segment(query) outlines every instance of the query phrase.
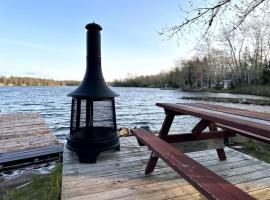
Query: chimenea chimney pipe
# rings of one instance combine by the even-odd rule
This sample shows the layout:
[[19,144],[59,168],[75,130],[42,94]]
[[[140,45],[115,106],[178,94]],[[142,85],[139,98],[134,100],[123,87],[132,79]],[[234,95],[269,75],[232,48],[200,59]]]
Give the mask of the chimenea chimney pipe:
[[87,39],[86,50],[86,71],[83,80],[78,88],[67,96],[79,97],[77,96],[84,97],[115,97],[119,95],[113,91],[107,86],[103,77],[101,66],[101,39],[100,32],[103,28],[101,26],[95,23],[91,23],[84,26],[87,30],[87,36],[86,41]]
[[93,23],[91,24],[86,25],[87,32],[87,36],[86,41],[87,41],[86,52],[86,73],[84,78],[87,79],[103,79],[103,77],[101,67],[101,47],[100,32],[102,29],[100,25],[96,24]]

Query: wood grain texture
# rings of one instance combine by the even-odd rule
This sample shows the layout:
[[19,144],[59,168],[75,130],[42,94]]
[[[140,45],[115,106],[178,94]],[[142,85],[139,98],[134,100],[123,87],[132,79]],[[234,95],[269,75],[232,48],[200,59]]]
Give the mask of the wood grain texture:
[[59,141],[56,138],[53,133],[49,128],[46,123],[38,113],[28,112],[24,112],[26,113],[22,113],[2,114],[0,116],[0,152],[1,156],[8,156],[10,153],[23,151],[56,145],[59,145]]
[[[159,158],[155,171],[151,174],[147,176],[144,175],[144,170],[151,152],[147,147],[139,147],[135,137],[127,137],[125,138],[120,138],[121,148],[121,152],[104,152],[100,155],[96,164],[85,164],[79,163],[76,154],[66,149],[64,153],[64,163],[62,199],[97,199],[101,200],[122,199],[164,200],[171,199],[178,200],[205,199],[205,197],[186,181],[182,178],[172,169]],[[270,199],[270,165],[261,161],[229,148],[224,148],[228,159],[225,161],[220,161],[216,155],[216,150],[209,150],[187,153],[187,155],[232,183],[257,199]]]
[[268,120],[256,119],[252,117],[248,116],[243,116],[233,113],[229,113],[221,111],[214,110],[208,109],[201,107],[195,106],[192,104],[183,104],[161,103],[157,103],[156,105],[176,113],[182,113],[188,115],[189,115],[202,119],[221,124],[222,125],[228,126],[255,134],[261,136],[268,138],[270,138],[270,123]]
[[213,199],[214,200],[219,199],[230,200],[255,199],[227,181],[210,170],[201,165],[197,162],[177,149],[172,146],[150,132],[140,129],[133,129],[132,131],[134,135],[138,138],[157,154],[165,162],[190,183],[204,195],[209,199]]
[[217,105],[210,104],[204,103],[193,103],[189,104],[185,103],[187,105],[196,106],[194,107],[202,108],[219,111],[231,114],[235,114],[237,115],[249,117],[257,119],[261,119],[263,120],[270,121],[270,115],[269,113],[265,113],[248,110],[244,110],[244,109],[228,107]]

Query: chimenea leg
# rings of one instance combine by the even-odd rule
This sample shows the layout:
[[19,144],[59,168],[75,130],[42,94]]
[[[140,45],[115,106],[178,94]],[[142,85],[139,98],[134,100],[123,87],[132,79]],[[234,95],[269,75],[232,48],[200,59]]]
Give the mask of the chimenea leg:
[[113,149],[116,151],[120,151],[121,147],[120,149],[120,143],[118,146]]
[[100,152],[92,152],[90,153],[82,153],[78,154],[79,158],[79,161],[82,163],[96,163],[97,158]]

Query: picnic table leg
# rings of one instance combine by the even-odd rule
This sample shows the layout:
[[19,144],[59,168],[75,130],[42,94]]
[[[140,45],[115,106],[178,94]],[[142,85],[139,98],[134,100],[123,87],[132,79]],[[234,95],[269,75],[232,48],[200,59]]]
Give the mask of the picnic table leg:
[[[219,159],[222,161],[227,159],[226,156],[226,152],[225,154],[224,148],[218,148],[220,149],[216,149]],[[217,131],[217,127],[215,123],[210,123],[209,126],[208,125],[210,131]]]
[[158,160],[158,159],[157,155],[156,157],[153,151],[150,156],[149,160],[145,169],[145,174],[149,174],[154,171],[156,165]]
[[225,154],[224,148],[219,148],[221,149],[216,149],[218,156],[221,161],[223,161],[227,159],[226,156],[226,152]]
[[[165,109],[166,116],[162,125],[162,127],[159,134],[159,137],[168,135],[169,130],[172,124],[175,114],[171,112],[167,112]],[[148,161],[147,165],[145,169],[145,174],[148,174],[154,171],[156,165],[158,160],[158,156],[155,155],[154,152],[152,152]]]

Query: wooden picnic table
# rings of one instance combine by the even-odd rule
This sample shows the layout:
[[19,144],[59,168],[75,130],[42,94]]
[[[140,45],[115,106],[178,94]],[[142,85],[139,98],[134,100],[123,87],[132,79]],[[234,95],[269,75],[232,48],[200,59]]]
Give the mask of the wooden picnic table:
[[[252,199],[254,198],[245,193],[225,180],[190,158],[178,149],[174,148],[170,143],[179,143],[189,141],[196,141],[223,138],[227,140],[228,137],[233,136],[237,133],[245,136],[254,139],[268,143],[270,143],[270,114],[238,109],[215,105],[199,103],[183,103],[179,104],[167,103],[157,103],[156,105],[164,109],[166,115],[159,133],[159,138],[141,129],[131,130],[140,142],[148,146],[148,147],[153,150],[144,172],[148,174],[154,171],[158,158],[161,158],[170,166],[200,191],[209,199]],[[169,135],[168,133],[176,115],[189,115],[199,118],[200,120],[195,126],[190,133]],[[217,148],[217,153],[220,160],[226,160],[226,156],[224,148]],[[204,131],[208,128],[208,131]]]
[[[170,143],[175,143],[184,141],[204,140],[218,138],[224,138],[225,143],[229,137],[234,133],[237,133],[247,137],[265,142],[270,144],[270,113],[263,113],[247,110],[233,108],[210,104],[200,103],[182,103],[178,104],[170,103],[157,103],[156,105],[163,108],[166,114],[162,127],[159,133],[159,137]],[[188,115],[196,117],[201,119],[197,125],[193,128],[191,134],[168,135],[171,126],[176,115]],[[216,149],[220,160],[225,160],[226,156],[225,152],[223,148]],[[208,126],[210,132],[203,132]],[[149,163],[152,165],[157,161],[150,161]],[[224,131],[218,131],[218,127],[222,128]],[[150,172],[152,170],[149,168]]]
[[232,108],[216,105],[201,103],[187,103],[183,104],[161,103],[155,104],[160,107],[164,108],[166,115],[163,125],[166,129],[162,128],[159,135],[168,135],[169,130],[175,115],[190,115],[201,119],[201,121],[196,125],[192,131],[193,136],[199,136],[206,127],[208,127],[212,130],[216,130],[216,127],[220,127],[231,132],[238,133],[247,137],[265,142],[270,143],[270,113],[264,113],[247,110]]

